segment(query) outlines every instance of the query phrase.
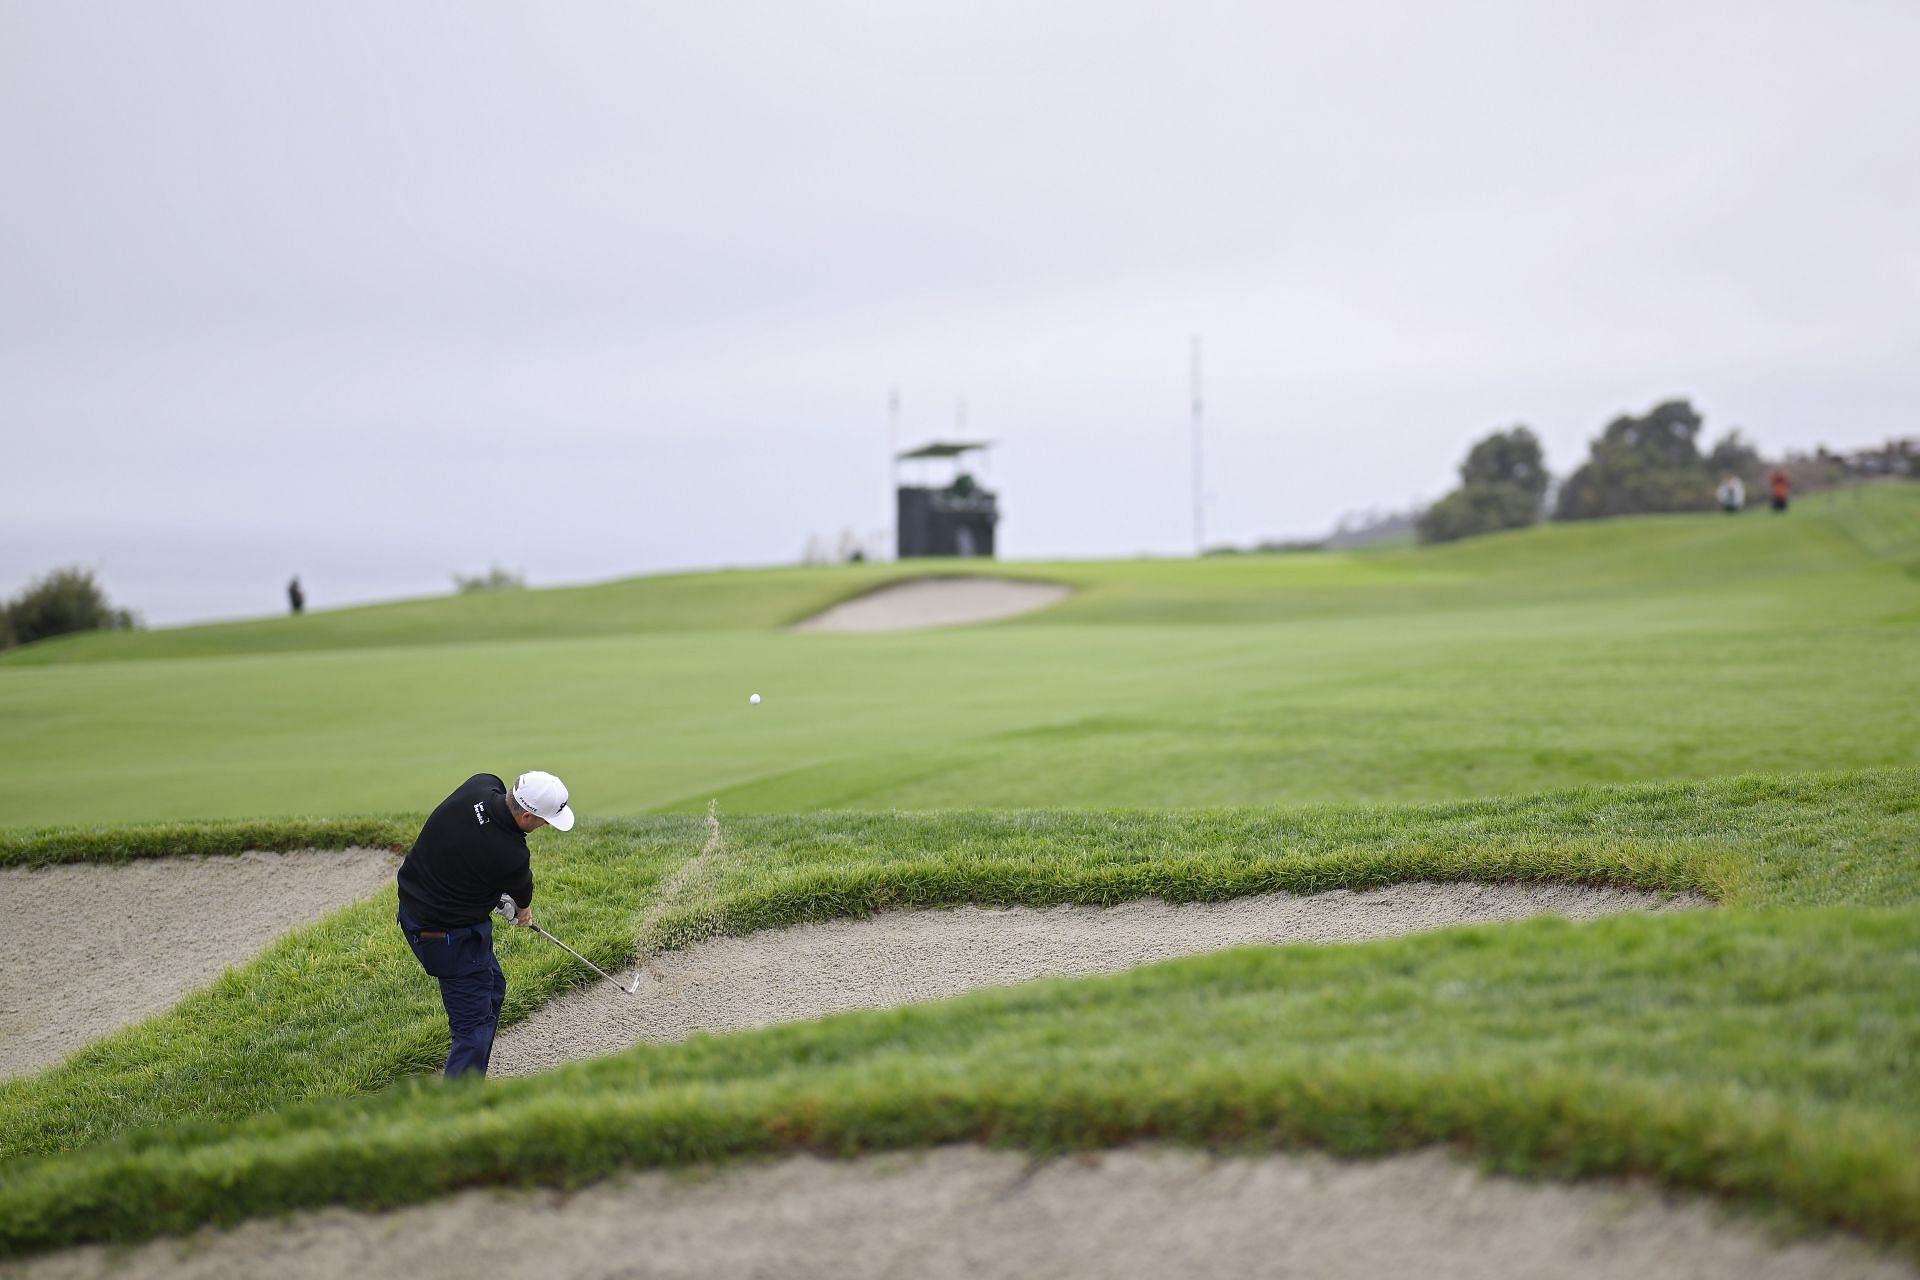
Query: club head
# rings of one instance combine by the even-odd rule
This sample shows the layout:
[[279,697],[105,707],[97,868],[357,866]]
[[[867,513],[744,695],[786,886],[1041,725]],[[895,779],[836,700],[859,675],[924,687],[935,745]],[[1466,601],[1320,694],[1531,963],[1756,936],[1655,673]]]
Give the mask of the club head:
[[626,994],[631,995],[636,994],[639,988],[641,979],[639,975],[636,975],[631,984],[624,989]]

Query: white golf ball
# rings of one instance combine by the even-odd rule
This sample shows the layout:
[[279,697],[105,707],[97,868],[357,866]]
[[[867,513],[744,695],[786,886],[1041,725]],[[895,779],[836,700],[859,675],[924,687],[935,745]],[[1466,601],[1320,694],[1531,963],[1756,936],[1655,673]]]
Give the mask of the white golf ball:
[[760,703],[762,697],[757,693],[750,694],[750,703],[756,705]]

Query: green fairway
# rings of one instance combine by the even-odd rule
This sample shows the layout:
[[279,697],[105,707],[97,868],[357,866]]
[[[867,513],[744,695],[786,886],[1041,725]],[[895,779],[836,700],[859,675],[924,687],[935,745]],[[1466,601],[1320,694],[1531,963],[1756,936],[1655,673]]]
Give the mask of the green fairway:
[[85,636],[17,651],[0,660],[0,762],[17,786],[0,826],[415,811],[475,769],[549,768],[566,778],[589,815],[697,810],[716,796],[730,812],[860,808],[1177,806],[1415,800],[1517,793],[1582,783],[1920,762],[1920,486],[1901,485],[1804,503],[1788,518],[1667,517],[1544,528],[1435,548],[1356,554],[1017,566],[1008,571],[1074,583],[1079,594],[1058,608],[1007,624],[910,635],[846,636],[787,633],[782,624],[915,566],[860,566],[667,577],[570,590],[463,597],[171,632]]

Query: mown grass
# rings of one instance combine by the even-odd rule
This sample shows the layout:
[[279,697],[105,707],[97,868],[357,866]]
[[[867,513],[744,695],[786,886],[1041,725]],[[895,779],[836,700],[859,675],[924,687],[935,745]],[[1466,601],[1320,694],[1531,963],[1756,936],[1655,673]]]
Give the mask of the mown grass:
[[[223,632],[192,633],[207,652],[165,660],[0,666],[0,768],[15,784],[0,827],[415,811],[477,768],[546,768],[566,778],[587,815],[700,810],[716,795],[729,813],[849,809],[1186,807],[1400,802],[1530,793],[1591,782],[1651,781],[1920,763],[1920,580],[1902,567],[1920,553],[1920,484],[1777,520],[1676,517],[1540,530],[1378,558],[1293,556],[1058,567],[1084,589],[1069,603],[1013,624],[913,635],[832,637],[767,629],[812,571],[645,581],[620,587],[708,630],[648,629],[612,605],[563,625],[564,601],[526,592],[539,635],[484,643],[446,639],[466,621],[461,601],[420,602],[408,644],[373,644],[384,632],[360,628],[335,648],[282,653],[215,652]],[[769,593],[754,626],[739,622],[745,582]]]
[[[298,932],[164,1015],[0,1090],[0,1251],[121,1238],[330,1201],[387,1205],[470,1184],[583,1181],[610,1169],[794,1150],[854,1151],[972,1138],[1049,1150],[1157,1136],[1218,1145],[1305,1143],[1351,1153],[1452,1141],[1515,1173],[1637,1172],[1866,1233],[1920,1255],[1920,1010],[1920,665],[1920,485],[1804,503],[1788,519],[1679,517],[1535,530],[1435,550],[1018,568],[1081,588],[1065,606],[1012,624],[922,636],[841,637],[785,634],[779,624],[909,567],[687,576],[38,646],[0,660],[0,767],[14,783],[0,828],[77,821],[86,828],[0,834],[0,865],[411,839],[413,820],[352,815],[415,810],[477,767],[555,769],[591,819],[569,837],[536,836],[541,919],[604,965],[702,936],[907,906],[1217,898],[1429,879],[1567,879],[1711,894],[1721,909],[1684,918],[1508,925],[1350,948],[1231,953],[1086,984],[1046,984],[933,1006],[659,1047],[483,1090],[415,1083],[444,1054],[445,1020],[393,927],[391,894]],[[510,1021],[587,974],[537,939],[504,934]],[[728,841],[669,902],[661,889],[704,843],[696,812],[718,794]]]
[[117,827],[61,827],[21,831],[0,831],[0,866],[38,866],[77,862],[122,862],[141,858],[231,855],[252,850],[279,852],[308,849],[382,848],[406,850],[419,828],[420,818],[366,817],[153,824]]
[[[502,1086],[367,1092],[431,1066],[446,1035],[428,987],[409,966],[384,904],[357,908],[292,937],[170,1014],[88,1049],[54,1072],[0,1086],[0,1245],[19,1252],[77,1239],[124,1239],[316,1203],[392,1204],[491,1182],[576,1183],[618,1167],[667,1166],[755,1152],[870,1149],[974,1138],[1047,1150],[1153,1137],[1221,1144],[1308,1143],[1350,1153],[1454,1141],[1513,1172],[1640,1172],[1920,1248],[1920,1072],[1920,773],[1886,772],[1613,788],[1468,804],[1294,812],[813,815],[728,822],[725,843],[676,909],[660,913],[653,890],[700,846],[704,830],[689,818],[608,821],[541,843],[546,920],[605,964],[641,946],[911,904],[1111,902],[1148,893],[1193,900],[1426,879],[1568,879],[1714,894],[1722,909],[1693,916],[1475,929],[1352,948],[1235,952],[1093,983],[1053,983],[884,1014],[652,1048]],[[579,975],[516,936],[503,943],[514,1017]]]
[[78,1239],[131,1239],[330,1201],[385,1208],[476,1185],[575,1185],[616,1170],[802,1150],[839,1154],[972,1140],[1050,1152],[1156,1138],[1243,1149],[1306,1144],[1353,1156],[1450,1142],[1506,1172],[1542,1175],[1638,1174],[1846,1227],[1914,1252],[1920,1244],[1920,1090],[1911,1066],[1920,1047],[1920,926],[1911,912],[1823,910],[1675,920],[1617,919],[1576,926],[1547,920],[1337,949],[1251,950],[1179,961],[1124,976],[976,994],[957,1001],[634,1051],[485,1089],[415,1089],[108,1148],[0,1182],[0,1240],[15,1251]]
[[1396,546],[1367,551],[1100,562],[981,563],[949,560],[654,575],[586,586],[459,595],[145,632],[104,632],[62,637],[0,654],[0,667],[248,655],[719,630],[763,631],[788,625],[842,600],[901,578],[980,573],[1066,582],[1079,590],[1070,602],[1028,622],[1195,624],[1278,622],[1338,613],[1420,612],[1608,594],[1723,586],[1730,581],[1804,576],[1867,561],[1910,562],[1920,544],[1920,485],[1895,483],[1814,496],[1799,503],[1791,517],[1668,516],[1544,526],[1436,547]]
[[[910,562],[660,575],[585,586],[487,592],[359,606],[312,613],[139,632],[97,632],[63,637],[0,654],[0,665],[30,666],[452,644],[702,630],[781,628],[895,578],[974,572],[967,565]],[[1003,570],[1018,576],[1045,576],[1025,567]]]

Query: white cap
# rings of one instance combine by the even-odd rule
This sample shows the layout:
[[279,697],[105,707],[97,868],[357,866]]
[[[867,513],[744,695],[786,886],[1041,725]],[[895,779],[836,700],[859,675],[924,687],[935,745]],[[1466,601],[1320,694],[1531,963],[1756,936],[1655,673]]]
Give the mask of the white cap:
[[557,830],[566,831],[574,826],[575,815],[568,806],[569,794],[564,784],[554,775],[540,771],[531,771],[520,775],[511,792],[514,800],[522,809],[543,819]]

